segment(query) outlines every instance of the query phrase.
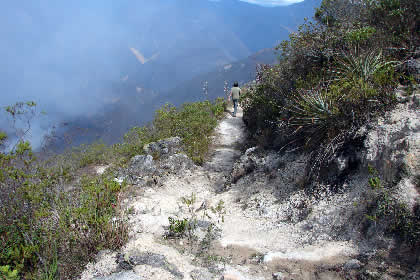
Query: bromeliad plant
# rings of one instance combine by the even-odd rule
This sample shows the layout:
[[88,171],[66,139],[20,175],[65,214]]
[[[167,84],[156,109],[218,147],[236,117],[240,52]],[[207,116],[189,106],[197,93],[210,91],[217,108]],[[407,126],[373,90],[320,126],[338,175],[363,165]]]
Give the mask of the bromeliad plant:
[[324,139],[329,137],[332,132],[337,125],[337,119],[340,113],[340,112],[335,100],[329,97],[326,91],[321,89],[316,89],[312,90],[299,90],[294,94],[292,94],[286,107],[284,108],[289,114],[288,124],[293,130],[292,134],[296,134],[302,130],[305,132],[305,144],[310,146],[315,145],[319,145]]
[[395,61],[386,61],[381,52],[373,52],[361,53],[357,50],[351,52],[343,53],[343,55],[336,57],[336,62],[337,66],[333,72],[334,74],[335,88],[339,87],[341,92],[346,94],[346,99],[355,102],[368,99],[375,100],[379,94],[383,93],[383,88],[389,81],[381,80],[381,75],[392,75],[393,67],[398,63]]
[[279,120],[279,127],[287,137],[289,139],[287,143],[283,148],[290,146],[297,148],[303,148],[312,154],[311,165],[309,171],[310,176],[317,173],[320,167],[329,161],[334,154],[341,146],[345,137],[353,125],[353,121],[342,111],[340,107],[343,97],[335,95],[320,86],[318,88],[310,90],[298,90],[289,96],[287,105],[283,108],[289,117],[285,120]]

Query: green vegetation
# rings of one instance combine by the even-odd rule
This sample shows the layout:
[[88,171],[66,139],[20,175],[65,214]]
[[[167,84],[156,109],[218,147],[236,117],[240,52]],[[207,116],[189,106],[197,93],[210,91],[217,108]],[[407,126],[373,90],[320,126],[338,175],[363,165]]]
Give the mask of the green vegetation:
[[225,108],[225,102],[223,98],[219,98],[213,103],[207,101],[191,103],[187,103],[183,105],[179,111],[174,106],[166,105],[157,111],[153,123],[156,130],[155,139],[161,139],[173,136],[178,136],[182,138],[187,155],[197,163],[202,163],[207,152],[211,141],[210,136],[217,124],[217,120],[223,116]]
[[198,164],[202,163],[208,151],[211,139],[210,138],[218,120],[222,118],[224,113],[226,104],[223,98],[217,98],[214,102],[206,101],[183,104],[180,108],[167,104],[156,111],[154,120],[151,126],[137,127],[132,128],[124,137],[123,143],[112,146],[114,150],[113,155],[117,154],[125,158],[129,158],[135,155],[143,153],[143,145],[151,142],[170,137],[177,136],[182,138],[185,152],[192,159]]
[[[125,183],[120,184],[114,181],[115,169],[125,165],[132,156],[143,153],[143,145],[166,137],[179,136],[183,139],[184,151],[199,164],[203,161],[209,149],[210,137],[219,119],[223,116],[225,104],[222,98],[213,102],[208,101],[184,104],[180,109],[167,105],[158,110],[152,126],[134,127],[125,135],[122,143],[110,146],[100,143],[96,143],[75,147],[59,155],[51,156],[45,160],[38,159],[32,149],[30,143],[24,140],[26,134],[30,129],[30,123],[34,115],[36,103],[31,102],[21,103],[5,108],[14,122],[24,121],[25,129],[11,150],[0,152],[0,279],[71,279],[77,277],[87,262],[92,260],[99,250],[108,249],[116,249],[123,245],[127,239],[127,228],[121,204],[121,198],[126,187]],[[192,233],[191,224],[174,220],[172,224],[172,230],[181,234],[185,231]],[[103,175],[98,175],[91,169],[98,164],[111,166]],[[7,133],[0,132],[0,147],[6,148]]]
[[210,211],[211,210],[213,214],[216,214],[218,218],[217,223],[224,223],[224,216],[226,213],[225,207],[224,205],[224,201],[222,200],[220,200],[216,206],[217,207],[210,207]]
[[[13,152],[0,154],[1,175],[0,180],[1,187],[0,226],[0,263],[5,270],[9,267],[8,275],[17,272],[26,279],[37,279],[44,275],[47,279],[68,278],[75,276],[81,269],[84,262],[91,259],[97,251],[103,248],[116,248],[124,243],[127,236],[126,229],[118,214],[118,193],[123,187],[113,181],[111,177],[84,178],[78,183],[69,181],[65,170],[60,166],[46,167],[36,159],[28,142],[19,142]],[[66,184],[72,184],[75,190],[64,190]]]
[[[169,225],[168,231],[165,234],[165,238],[180,238],[187,237],[191,241],[196,241],[198,238],[195,233],[197,229],[198,225],[198,219],[194,205],[197,201],[197,197],[195,193],[193,193],[189,196],[181,197],[181,202],[187,209],[186,217],[179,219],[172,217],[168,217]],[[218,224],[224,223],[224,216],[226,213],[224,202],[223,200],[220,200],[216,206],[205,206],[203,210],[202,221],[208,220],[209,225],[207,228],[206,236],[201,240],[200,245],[202,247],[208,247],[215,236],[216,226]],[[213,215],[214,216],[210,216],[208,210],[210,210]]]
[[413,249],[417,248],[420,244],[420,209],[418,205],[414,208],[414,213],[408,209],[407,205],[397,200],[390,194],[390,190],[382,186],[380,178],[377,175],[377,171],[369,166],[369,172],[371,176],[368,181],[369,186],[372,188],[371,200],[366,201],[366,207],[365,222],[367,227],[371,226],[372,222],[375,225],[380,224],[384,227],[384,231],[389,234],[393,235]]
[[381,189],[382,187],[380,178],[378,176],[378,172],[375,168],[370,165],[368,165],[368,171],[370,175],[370,178],[368,179],[368,183],[370,187],[374,190],[377,189]]
[[404,66],[408,58],[414,54],[420,38],[416,26],[419,15],[419,8],[415,0],[382,0],[374,1],[366,0],[355,2],[344,0],[324,0],[315,14],[315,22],[309,22],[299,27],[298,32],[290,34],[290,40],[282,42],[277,48],[280,54],[279,63],[273,66],[261,65],[257,73],[256,82],[248,87],[241,101],[244,111],[244,119],[251,132],[260,143],[273,145],[279,148],[300,149],[312,154],[313,159],[309,170],[311,175],[328,162],[335,152],[352,137],[359,127],[388,110],[397,102],[393,92],[399,83],[410,85],[416,83]]
[[16,269],[12,271],[10,270],[10,266],[6,265],[8,266],[0,266],[0,275],[1,279],[10,280],[17,280],[19,279],[18,272]]
[[183,237],[186,233],[189,228],[190,228],[189,225],[190,224],[189,220],[185,218],[183,219],[174,219],[173,217],[169,217],[168,220],[170,225],[169,227],[169,231],[166,237]]
[[173,237],[180,238],[187,236],[191,240],[196,238],[194,233],[197,227],[197,218],[194,209],[194,203],[196,202],[197,198],[195,193],[193,193],[188,197],[181,197],[181,201],[188,209],[188,218],[176,219],[172,217],[168,217],[169,222],[170,224],[168,233],[164,236],[167,238],[175,238]]

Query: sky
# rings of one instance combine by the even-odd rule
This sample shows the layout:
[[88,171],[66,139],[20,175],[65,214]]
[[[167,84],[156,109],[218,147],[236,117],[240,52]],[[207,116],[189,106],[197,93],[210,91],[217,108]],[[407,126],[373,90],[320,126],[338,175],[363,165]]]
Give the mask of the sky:
[[239,1],[246,2],[263,6],[272,7],[279,6],[283,6],[290,5],[290,4],[302,2],[304,0],[241,0]]
[[[240,1],[258,5],[266,7],[267,7],[286,6],[292,4],[302,2],[305,0],[238,0]],[[208,0],[210,1],[217,2],[222,1],[224,0]]]

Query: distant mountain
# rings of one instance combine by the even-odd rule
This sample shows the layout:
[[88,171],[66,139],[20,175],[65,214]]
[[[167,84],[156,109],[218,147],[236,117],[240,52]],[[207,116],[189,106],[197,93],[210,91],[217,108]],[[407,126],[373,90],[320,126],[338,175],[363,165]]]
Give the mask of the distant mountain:
[[[154,0],[162,4],[161,9],[157,12],[158,16],[145,21],[143,17],[128,16],[121,24],[129,27],[129,32],[140,35],[130,39],[130,46],[121,52],[121,56],[124,60],[123,75],[135,80],[143,87],[166,91],[200,74],[205,73],[216,67],[245,58],[261,49],[274,47],[283,40],[303,22],[305,16],[311,17],[320,0],[310,0],[284,7],[267,8],[236,0],[211,1],[205,0],[178,0],[174,1]],[[130,15],[134,10],[122,5],[121,10]],[[128,5],[129,0],[121,1]],[[146,62],[145,56],[151,58]]]
[[[217,67],[210,72],[201,74],[188,81],[184,82],[172,89],[159,95],[160,103],[161,104],[166,102],[178,105],[185,102],[192,102],[207,99],[212,100],[218,97],[224,97],[225,95],[224,89],[226,84],[229,90],[232,86],[233,82],[237,81],[239,84],[243,84],[255,79],[257,65],[262,64],[274,64],[277,60],[277,56],[275,53],[274,49],[264,49],[244,59]],[[207,90],[203,90],[205,86]]]

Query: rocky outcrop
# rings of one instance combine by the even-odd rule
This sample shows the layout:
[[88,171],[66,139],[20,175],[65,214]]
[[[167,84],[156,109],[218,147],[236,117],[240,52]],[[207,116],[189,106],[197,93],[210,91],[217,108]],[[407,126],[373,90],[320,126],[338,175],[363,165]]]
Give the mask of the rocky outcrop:
[[264,172],[265,174],[269,174],[277,171],[282,164],[281,160],[277,153],[266,153],[263,157],[264,152],[255,146],[251,148],[247,149],[237,162],[235,162],[234,166],[231,173],[231,182],[236,183],[239,179],[248,174],[254,171],[259,172]]
[[124,181],[129,184],[136,185],[140,186],[146,184],[157,183],[156,178],[154,178],[162,172],[157,168],[156,163],[151,155],[135,155],[130,161],[128,167],[120,169],[118,172],[117,178],[115,180],[120,183]]
[[[289,236],[300,236],[294,241],[296,245],[331,243],[345,241],[349,250],[352,244],[357,244],[358,248],[352,252],[358,257],[343,264],[340,269],[344,271],[353,271],[357,276],[360,270],[366,275],[377,273],[376,269],[381,269],[380,276],[389,275],[386,268],[380,268],[380,264],[371,265],[369,269],[362,269],[369,260],[375,260],[375,255],[370,252],[377,250],[390,250],[395,244],[386,227],[401,223],[408,222],[407,226],[417,226],[410,223],[419,223],[415,209],[419,209],[420,197],[420,114],[415,101],[419,93],[415,90],[410,99],[397,105],[395,109],[358,130],[354,141],[350,141],[342,150],[337,152],[326,172],[328,180],[313,181],[305,179],[305,168],[311,161],[307,155],[296,153],[280,153],[253,148],[247,150],[235,164],[231,176],[231,188],[239,192],[238,198],[247,217],[264,220],[264,229],[279,228],[285,233],[292,229]],[[392,209],[381,210],[381,207],[392,207],[400,204],[377,204],[380,198],[386,199],[382,203],[392,203],[396,200],[403,205],[409,212],[402,215],[411,215],[414,220],[403,221],[397,214],[389,214]],[[285,251],[265,255],[283,258],[305,258],[305,252]],[[324,245],[323,254],[338,247]],[[368,181],[373,178],[378,181],[377,186],[372,186]],[[385,211],[383,215],[390,215],[379,218],[380,211]],[[289,228],[281,226],[289,223]],[[281,242],[287,242],[285,237]],[[413,255],[411,261],[416,261]]]
[[157,168],[152,156],[148,155],[137,155],[132,158],[130,162],[129,169],[127,170],[131,175],[138,176],[144,176],[149,175],[155,173]]
[[145,153],[154,157],[154,158],[158,158],[171,155],[182,152],[183,151],[182,146],[182,139],[179,137],[173,137],[161,140],[147,144],[143,147]]
[[195,166],[194,162],[185,154],[182,151],[182,139],[178,137],[173,137],[150,143],[144,146],[145,155],[135,155],[130,161],[127,167],[119,170],[116,180],[119,182],[126,180],[127,183],[140,186],[143,185],[158,185],[164,176],[170,174],[177,174],[186,170],[193,169]]
[[161,160],[158,164],[158,165],[161,169],[171,173],[173,174],[177,174],[184,171],[188,169],[189,170],[194,168],[195,166],[194,162],[186,155],[181,153],[177,154],[171,155]]
[[416,109],[411,109],[409,105],[400,104],[396,109],[388,113],[373,124],[362,129],[367,131],[365,143],[365,150],[362,155],[363,164],[366,166],[369,164],[376,168],[384,177],[388,181],[392,181],[398,173],[404,169],[409,174],[418,173],[420,170],[420,158],[418,158],[420,154],[420,112]]
[[[366,132],[365,149],[361,155],[362,163],[367,169],[368,165],[374,167],[378,172],[380,178],[390,186],[395,186],[395,195],[412,208],[417,203],[419,203],[419,195],[416,189],[416,176],[420,176],[420,113],[418,109],[413,106],[413,102],[399,104],[395,110],[389,112],[375,123],[365,128]],[[420,95],[418,91],[414,94]]]

